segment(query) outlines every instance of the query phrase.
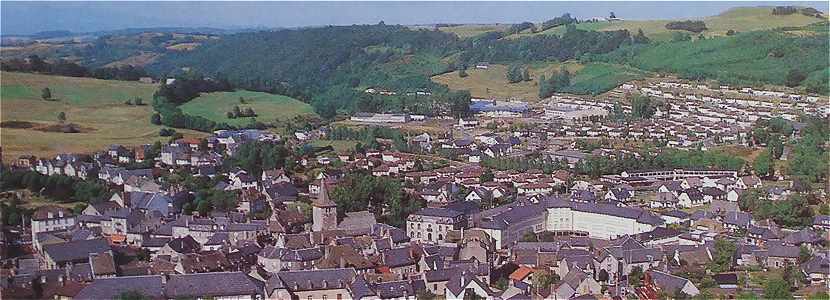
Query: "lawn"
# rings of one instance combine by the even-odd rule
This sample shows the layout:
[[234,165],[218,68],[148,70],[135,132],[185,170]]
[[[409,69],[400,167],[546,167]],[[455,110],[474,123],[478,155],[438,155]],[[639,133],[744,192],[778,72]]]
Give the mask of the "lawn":
[[514,83],[508,83],[505,75],[508,68],[506,65],[490,65],[488,69],[471,69],[467,70],[468,76],[464,78],[459,77],[458,72],[456,71],[432,77],[432,80],[438,83],[447,85],[450,89],[457,90],[469,90],[474,98],[518,99],[519,100],[531,101],[538,100],[538,81],[542,73],[549,77],[556,70],[563,66],[573,73],[583,69],[580,64],[567,62],[563,64],[562,63],[538,63],[530,65],[531,81]]
[[[257,115],[256,119],[261,122],[271,122],[275,120],[286,121],[298,115],[309,114],[315,114],[311,106],[298,100],[286,96],[257,92],[240,90],[232,92],[220,92],[204,94],[180,106],[181,110],[187,114],[205,117],[216,122],[224,122],[234,126],[242,126],[250,123],[255,118],[247,117],[229,119],[226,112],[232,111],[234,106],[238,106],[243,110],[251,107]],[[245,104],[240,101],[240,97],[244,99]]]
[[[129,106],[124,104],[125,100],[139,97],[149,104],[156,85],[134,82],[118,81],[33,74],[2,72],[0,78],[0,121],[26,121],[41,125],[56,124],[59,112],[65,112],[68,122],[91,130],[87,132],[75,133],[46,132],[31,129],[11,128],[3,128],[0,132],[0,143],[3,147],[3,159],[8,160],[24,154],[49,157],[59,153],[88,153],[101,150],[112,144],[121,144],[129,146],[143,144],[166,139],[158,136],[158,132],[161,127],[150,124],[151,106]],[[50,88],[53,98],[59,101],[46,101],[41,98],[41,90],[46,87]],[[201,136],[205,134],[184,130],[179,130],[187,135]]]

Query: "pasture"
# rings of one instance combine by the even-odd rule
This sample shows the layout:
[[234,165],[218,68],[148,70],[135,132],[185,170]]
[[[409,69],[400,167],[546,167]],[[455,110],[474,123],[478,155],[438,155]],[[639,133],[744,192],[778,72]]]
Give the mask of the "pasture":
[[[156,86],[144,83],[21,73],[1,72],[0,77],[0,122],[15,121],[30,122],[37,126],[53,125],[58,123],[57,115],[63,111],[67,118],[66,123],[72,123],[87,129],[80,133],[68,133],[40,131],[33,128],[0,128],[0,143],[3,147],[3,157],[6,161],[23,154],[31,154],[41,157],[49,157],[59,153],[88,153],[105,149],[108,145],[119,144],[130,146],[144,144],[167,139],[157,135],[161,126],[152,125],[149,121],[153,110],[149,104]],[[141,97],[147,105],[139,106],[124,104],[125,100]],[[41,90],[46,87],[50,89],[54,102],[41,99]],[[189,136],[202,136],[205,134],[184,130],[177,130]]]
[[219,123],[224,122],[234,126],[243,126],[248,124],[255,118],[249,117],[228,118],[227,113],[237,106],[242,110],[252,108],[257,115],[256,120],[260,122],[271,122],[275,120],[285,121],[299,115],[314,115],[313,107],[298,100],[286,96],[250,91],[240,90],[232,92],[220,92],[204,94],[180,106],[181,110],[186,114],[203,117]]

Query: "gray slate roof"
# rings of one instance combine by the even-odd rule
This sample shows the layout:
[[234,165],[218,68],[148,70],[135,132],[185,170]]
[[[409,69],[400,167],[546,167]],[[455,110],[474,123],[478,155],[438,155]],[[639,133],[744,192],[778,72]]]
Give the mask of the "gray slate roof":
[[252,279],[242,272],[216,272],[212,273],[204,273],[175,275],[171,276],[163,289],[167,298],[190,298],[202,296],[218,297],[223,296],[256,295],[260,292]]
[[111,249],[106,240],[102,239],[93,239],[91,240],[81,240],[71,241],[64,243],[44,245],[43,250],[57,263],[73,262],[74,261],[87,260],[90,253],[100,253]]

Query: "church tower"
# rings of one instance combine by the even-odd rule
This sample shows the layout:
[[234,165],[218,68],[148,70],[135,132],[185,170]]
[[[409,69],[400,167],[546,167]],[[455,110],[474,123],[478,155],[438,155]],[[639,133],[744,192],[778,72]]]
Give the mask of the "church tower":
[[312,231],[320,231],[333,230],[337,228],[337,208],[335,203],[329,199],[328,190],[325,179],[324,177],[321,181],[318,195],[312,203],[313,208],[313,220]]

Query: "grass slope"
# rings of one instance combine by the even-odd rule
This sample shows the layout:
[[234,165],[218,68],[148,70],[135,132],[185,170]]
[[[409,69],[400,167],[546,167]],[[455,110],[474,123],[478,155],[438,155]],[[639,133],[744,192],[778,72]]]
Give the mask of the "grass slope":
[[822,74],[826,75],[828,64],[827,56],[828,50],[828,31],[825,23],[799,28],[741,33],[735,36],[714,38],[684,42],[669,42],[622,48],[608,54],[605,60],[620,63],[627,63],[635,67],[646,70],[677,73],[690,78],[702,78],[713,79],[732,84],[766,84],[783,85],[788,72],[792,69],[799,69],[805,72],[811,80],[820,81]]
[[[72,134],[21,129],[3,128],[0,132],[0,143],[3,147],[3,159],[15,158],[22,154],[32,154],[40,156],[51,156],[58,153],[69,152],[85,153],[101,150],[111,144],[138,145],[166,139],[158,136],[158,132],[161,127],[150,124],[151,106],[128,106],[123,104],[125,100],[140,97],[149,104],[156,86],[137,82],[116,81],[33,74],[2,72],[0,78],[0,121],[27,121],[42,124],[52,124],[57,122],[57,115],[61,112],[66,112],[68,122],[94,129],[90,132]],[[45,87],[49,87],[53,96],[60,101],[45,101],[41,99],[41,90]],[[189,135],[201,135],[190,131],[182,131]]]
[[[234,106],[238,106],[243,110],[250,106],[257,114],[257,120],[264,122],[269,122],[277,119],[284,121],[298,115],[309,114],[314,114],[312,107],[307,104],[295,99],[285,96],[265,93],[240,90],[232,92],[221,92],[204,94],[180,106],[181,109],[184,113],[197,116],[201,116],[216,122],[224,122],[236,126],[246,125],[251,121],[251,117],[231,119],[227,118],[226,113],[232,110]],[[240,103],[239,97],[245,98],[245,104]]]
[[647,72],[634,68],[621,65],[602,63],[592,63],[587,65],[573,76],[571,80],[571,85],[564,90],[563,92],[579,94],[599,94],[612,89],[628,81],[645,78]]

